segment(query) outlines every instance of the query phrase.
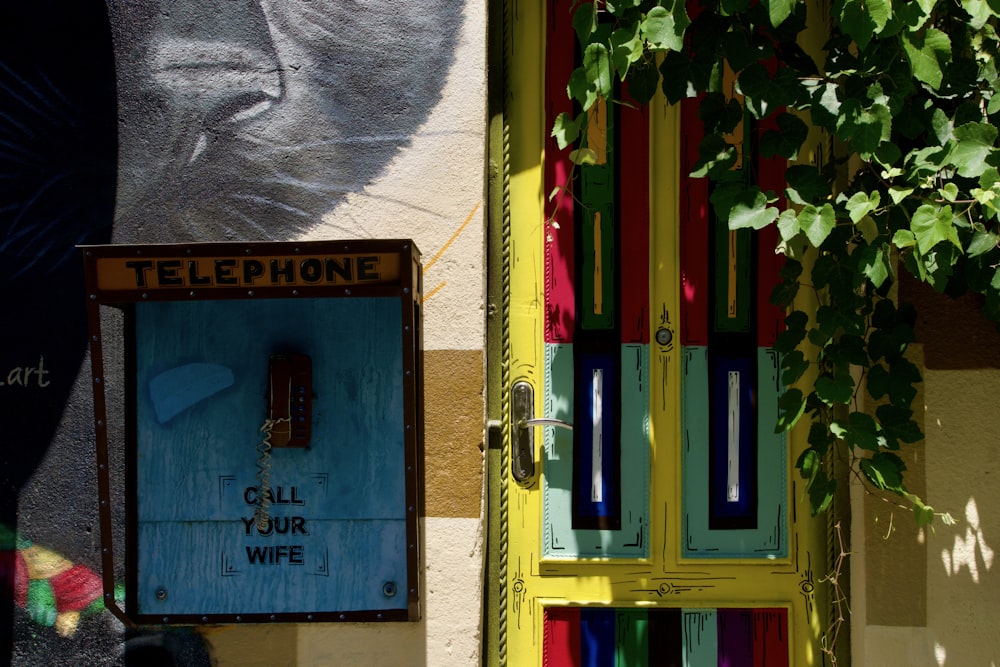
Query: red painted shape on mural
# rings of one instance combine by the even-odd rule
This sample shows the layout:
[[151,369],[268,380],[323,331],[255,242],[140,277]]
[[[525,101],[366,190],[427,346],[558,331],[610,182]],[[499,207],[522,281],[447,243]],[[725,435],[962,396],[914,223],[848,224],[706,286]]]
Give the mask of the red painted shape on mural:
[[75,565],[68,570],[50,578],[49,582],[54,594],[56,602],[56,607],[59,612],[74,611],[81,611],[102,597],[102,580],[93,570],[82,565]]
[[[620,166],[620,263],[621,343],[649,343],[649,113],[647,105],[624,104],[619,107]],[[625,101],[630,100],[626,92]]]
[[787,609],[781,608],[753,610],[753,635],[754,667],[789,667],[788,620]]
[[[2,563],[13,563],[13,598],[15,602],[20,608],[24,608],[27,604],[27,599],[29,584],[30,582],[27,567],[23,557],[20,552],[5,552],[2,557]],[[3,572],[3,579],[6,581],[10,575],[8,572]]]
[[546,608],[544,614],[543,667],[577,667],[581,664],[580,619],[580,609],[572,607]]
[[687,346],[708,345],[710,278],[706,250],[709,246],[709,180],[705,178],[692,178],[689,174],[699,158],[698,148],[704,133],[703,123],[698,116],[698,110],[702,97],[684,99],[681,104],[680,216],[679,235],[681,283],[681,344]]
[[[575,229],[573,200],[570,181],[572,165],[568,158],[568,149],[560,150],[554,137],[548,136],[545,143],[544,178],[546,197],[557,188],[566,187],[566,191],[558,193],[545,204],[546,221],[553,220],[556,224],[545,224],[545,341],[551,343],[572,343],[576,315],[574,282],[575,270]],[[565,87],[575,66],[575,33],[571,24],[572,14],[567,0],[548,0],[547,15],[545,82],[545,129],[546,135],[560,112],[574,113],[573,102],[568,99]]]
[[[780,271],[784,263],[784,256],[775,252],[779,236],[776,224],[772,224],[758,232],[757,243],[758,266],[757,289],[757,346],[769,348],[774,345],[777,336],[784,328],[784,314],[779,308],[770,303],[770,296],[774,288],[780,281]],[[778,206],[783,209],[785,201],[784,194],[786,183],[787,159],[779,155],[766,158],[757,157],[758,185],[763,192],[773,191],[779,198]],[[763,133],[769,130],[779,131],[773,115],[758,123],[756,130],[758,147]]]

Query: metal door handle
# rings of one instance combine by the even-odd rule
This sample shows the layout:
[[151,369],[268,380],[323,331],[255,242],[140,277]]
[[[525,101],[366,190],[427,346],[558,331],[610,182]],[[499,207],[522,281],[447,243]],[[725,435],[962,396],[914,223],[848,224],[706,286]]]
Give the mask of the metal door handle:
[[552,426],[573,431],[573,425],[556,418],[534,417],[534,398],[532,385],[526,381],[519,381],[512,386],[511,415],[512,432],[511,437],[511,474],[518,483],[529,485],[535,476],[534,449],[534,426]]
[[551,426],[565,429],[571,431],[573,430],[573,425],[567,422],[553,418],[540,417],[538,418],[532,418],[523,420],[517,424],[520,427],[543,426]]

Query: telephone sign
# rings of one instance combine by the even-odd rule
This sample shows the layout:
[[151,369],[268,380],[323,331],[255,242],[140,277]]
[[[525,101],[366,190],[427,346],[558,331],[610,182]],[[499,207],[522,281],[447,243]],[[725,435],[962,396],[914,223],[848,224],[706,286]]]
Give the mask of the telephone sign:
[[[108,246],[84,246],[91,330],[106,605],[128,622],[157,624],[219,622],[417,620],[419,616],[418,562],[422,443],[419,253],[410,240],[345,242]],[[117,344],[124,348],[126,415],[108,414],[104,360]],[[107,424],[124,421],[125,496],[122,508],[110,496],[112,468]],[[114,602],[114,554],[122,548],[112,538],[116,512],[124,512],[125,609]],[[111,331],[106,305],[124,311],[123,331]]]

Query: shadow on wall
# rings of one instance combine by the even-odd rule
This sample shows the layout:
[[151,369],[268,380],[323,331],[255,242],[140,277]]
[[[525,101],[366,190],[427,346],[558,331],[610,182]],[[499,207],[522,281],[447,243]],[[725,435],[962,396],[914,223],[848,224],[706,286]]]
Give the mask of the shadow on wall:
[[[79,572],[98,570],[99,558],[90,388],[86,372],[78,379],[88,336],[77,243],[272,240],[292,239],[311,228],[348,193],[360,190],[380,173],[423,122],[440,97],[461,25],[463,1],[295,3],[266,0],[163,0],[7,0],[0,7],[0,293],[4,311],[0,347],[0,414],[7,434],[0,443],[0,479],[4,496],[0,520],[10,534],[22,533]],[[177,645],[178,634],[126,638],[120,625],[105,613],[82,617],[74,632],[61,636],[14,602],[18,553],[12,537],[0,546],[0,664],[113,664]]]
[[[80,262],[74,245],[110,240],[116,172],[116,108],[111,39],[103,4],[97,0],[12,0],[0,8],[0,297],[4,313],[0,341],[0,417],[5,429],[0,445],[0,477],[4,501],[0,510],[0,525],[12,527],[21,522],[38,523],[41,542],[55,541],[68,562],[97,563],[92,543],[95,518],[91,468],[83,459],[93,457],[80,435],[50,448],[66,454],[63,471],[70,493],[19,506],[21,493],[46,457],[70,398],[87,339]],[[17,552],[8,538],[0,548],[0,569],[4,588],[0,602],[0,663],[13,659],[18,664],[51,664],[100,651],[113,657],[121,642],[103,621],[85,621],[88,632],[60,639],[61,648],[49,648],[34,637],[57,633],[42,628],[14,604]],[[75,410],[82,420],[89,408],[86,402]],[[79,423],[79,430],[91,428],[89,419]]]

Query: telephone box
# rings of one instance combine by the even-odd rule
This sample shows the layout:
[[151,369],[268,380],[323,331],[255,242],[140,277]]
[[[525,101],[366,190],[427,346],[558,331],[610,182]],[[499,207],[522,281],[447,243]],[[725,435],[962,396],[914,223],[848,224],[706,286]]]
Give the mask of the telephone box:
[[[422,385],[419,251],[410,240],[289,243],[260,243],[84,247],[90,326],[106,607],[127,622],[141,624],[336,621],[411,621],[419,619],[418,519],[422,514]],[[115,599],[115,552],[124,547],[124,610]],[[124,423],[122,461],[113,457],[108,427]],[[109,414],[109,393],[117,387],[125,415]],[[111,496],[115,475],[124,475],[124,502]],[[112,539],[119,525],[125,525],[124,539]]]

